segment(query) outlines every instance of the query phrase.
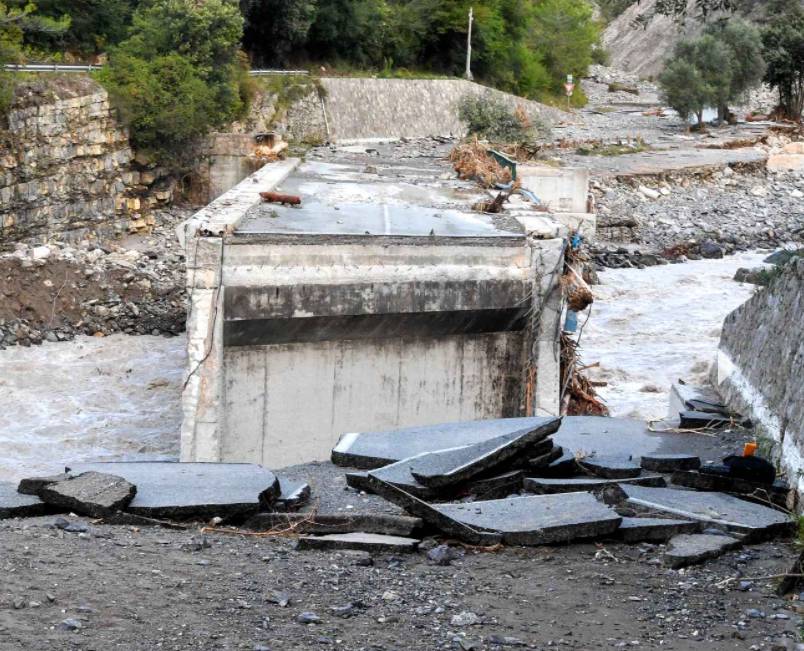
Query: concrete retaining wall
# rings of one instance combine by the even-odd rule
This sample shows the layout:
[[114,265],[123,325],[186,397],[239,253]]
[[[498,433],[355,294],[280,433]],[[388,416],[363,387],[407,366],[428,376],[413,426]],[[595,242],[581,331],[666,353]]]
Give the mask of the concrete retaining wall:
[[777,445],[791,484],[802,494],[804,481],[801,476],[804,464],[804,326],[804,259],[792,264],[769,288],[763,289],[727,317],[723,328],[716,370],[716,386],[731,407],[743,414],[750,416]]
[[512,108],[522,106],[531,116],[547,121],[559,119],[561,112],[541,104],[461,79],[412,80],[408,79],[334,78],[322,78],[321,83],[326,92],[326,106],[331,140],[337,141],[362,140],[425,136],[462,136],[466,134],[465,127],[458,118],[457,104],[467,94],[481,95],[485,93],[501,99]]

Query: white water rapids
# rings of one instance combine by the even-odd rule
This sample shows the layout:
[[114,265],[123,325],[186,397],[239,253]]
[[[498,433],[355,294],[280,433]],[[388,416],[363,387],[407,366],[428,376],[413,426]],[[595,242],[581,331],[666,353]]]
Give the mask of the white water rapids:
[[181,414],[179,401],[185,363],[185,338],[181,337],[130,336],[118,334],[103,338],[81,336],[70,342],[46,343],[28,348],[16,346],[0,351],[0,481],[11,481],[35,474],[62,472],[66,463],[91,460],[164,459],[177,457]]
[[[60,472],[67,463],[86,460],[169,459],[178,457],[181,383],[185,364],[184,338],[116,335],[104,338],[79,337],[74,342],[48,343],[32,348],[13,347],[0,351],[0,481],[14,481],[26,475]],[[694,384],[704,381],[716,350],[723,318],[752,294],[754,286],[737,284],[732,278],[737,268],[758,266],[765,254],[744,254],[720,260],[705,260],[643,269],[607,270],[600,273],[602,284],[593,288],[596,300],[581,339],[584,363],[601,362],[591,373],[593,378],[610,383],[599,390],[614,415],[656,420],[666,416],[670,384],[681,377]]]
[[[734,282],[733,277],[738,268],[760,266],[767,253],[744,253],[718,260],[703,260],[638,269],[611,269],[600,272],[601,285],[592,287],[595,298],[591,315],[581,337],[583,364],[601,364],[589,370],[590,379],[608,382],[597,390],[610,409],[612,416],[656,420],[667,417],[670,388],[679,378],[693,385],[704,385],[716,354],[722,323],[727,315],[751,296],[756,286]],[[583,323],[586,315],[579,315],[579,323]]]

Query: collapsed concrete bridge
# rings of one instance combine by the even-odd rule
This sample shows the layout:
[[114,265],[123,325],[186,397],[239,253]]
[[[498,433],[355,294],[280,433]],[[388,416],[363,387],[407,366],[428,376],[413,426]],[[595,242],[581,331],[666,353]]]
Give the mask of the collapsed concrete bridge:
[[[373,156],[370,167],[359,157],[345,155],[330,162],[288,160],[265,166],[182,225],[180,237],[186,249],[191,302],[188,323],[189,368],[183,398],[182,461],[251,461],[274,467],[327,458],[341,433],[485,418],[558,414],[562,299],[559,283],[568,226],[522,203],[505,216],[472,212],[469,207],[489,195],[471,183],[457,181],[431,158],[397,160]],[[259,192],[276,189],[302,197],[301,208],[260,202]]]

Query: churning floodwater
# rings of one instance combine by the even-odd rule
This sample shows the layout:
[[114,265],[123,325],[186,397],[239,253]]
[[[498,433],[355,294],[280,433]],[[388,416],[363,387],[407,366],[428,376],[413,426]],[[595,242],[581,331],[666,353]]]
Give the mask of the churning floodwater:
[[722,323],[727,315],[751,296],[756,286],[734,282],[733,277],[739,267],[759,267],[768,253],[745,253],[716,260],[703,260],[638,269],[610,269],[599,273],[602,284],[592,288],[595,296],[590,318],[581,336],[583,364],[600,364],[589,371],[589,378],[609,383],[597,390],[610,409],[612,416],[657,420],[667,416],[670,388],[679,378],[692,385],[704,385],[716,354]]
[[185,364],[185,337],[130,336],[119,334],[102,338],[81,336],[70,342],[48,343],[28,348],[12,347],[0,351],[0,481],[14,481],[25,475],[63,471],[66,463],[86,460],[173,459],[178,457],[181,386]]
[[[57,472],[70,462],[90,460],[173,459],[178,458],[181,386],[185,364],[185,338],[116,335],[103,338],[80,337],[71,342],[49,343],[29,348],[13,347],[0,351],[0,481],[15,481],[26,475]],[[680,377],[693,384],[704,382],[716,352],[721,325],[726,315],[755,292],[754,287],[731,280],[737,268],[758,266],[765,255],[750,253],[719,260],[706,260],[642,269],[607,270],[600,273],[602,284],[593,288],[597,299],[581,337],[584,363],[601,363],[590,371],[593,378],[609,384],[599,390],[614,416],[656,419],[666,416],[670,385]]]

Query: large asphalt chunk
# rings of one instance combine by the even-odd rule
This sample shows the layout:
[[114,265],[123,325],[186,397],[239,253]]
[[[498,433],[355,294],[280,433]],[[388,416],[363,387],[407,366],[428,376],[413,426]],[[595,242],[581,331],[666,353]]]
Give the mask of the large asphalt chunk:
[[702,523],[698,521],[673,519],[624,517],[617,532],[618,536],[625,542],[629,543],[644,542],[665,542],[670,538],[679,534],[697,533],[702,529]]
[[699,468],[701,464],[700,458],[696,455],[684,454],[652,454],[641,456],[641,467],[647,470],[659,472],[672,472],[682,470],[694,470]]
[[18,493],[16,485],[6,482],[0,482],[0,519],[20,517],[32,517],[44,515],[55,511],[51,507],[43,502],[39,497],[25,494]]
[[476,530],[500,534],[504,543],[519,545],[537,545],[569,542],[576,539],[606,536],[616,531],[622,518],[612,509],[598,501],[591,493],[579,492],[556,495],[542,495],[463,503],[434,505],[435,509],[444,516]]
[[606,488],[624,483],[648,486],[664,487],[666,483],[663,476],[654,474],[634,478],[618,480],[586,477],[564,478],[555,479],[534,477],[524,479],[523,486],[526,491],[538,494],[553,494],[583,491],[596,492]]
[[525,417],[521,418],[490,419],[447,423],[429,426],[418,426],[395,430],[377,432],[349,433],[342,435],[331,455],[332,461],[335,465],[364,469],[372,469],[425,453],[469,445],[522,430],[539,428],[557,419],[544,417]]
[[368,473],[368,479],[373,492],[381,496],[446,534],[468,543],[478,545],[495,545],[501,541],[501,537],[495,533],[479,530],[441,512],[437,507],[422,500],[398,487],[379,478],[372,473]]
[[753,503],[727,494],[715,492],[704,492],[666,488],[658,488],[621,484],[620,489],[624,494],[629,504],[653,510],[658,510],[684,518],[721,525],[732,531],[747,535],[754,539],[786,532],[792,529],[793,521],[787,514],[760,504]]
[[541,441],[557,430],[560,424],[560,419],[552,419],[537,427],[531,427],[470,445],[423,454],[407,460],[412,475],[420,483],[431,488],[445,488],[461,483],[485,473],[499,468],[528,448]]
[[600,456],[595,455],[591,457],[580,459],[578,461],[579,465],[587,472],[598,477],[609,479],[624,479],[638,477],[642,471],[640,465],[627,458],[623,458]]
[[742,544],[739,539],[729,536],[713,534],[679,534],[670,539],[669,544],[663,559],[673,568],[678,568],[715,558],[730,550],[737,548]]
[[218,516],[227,519],[251,515],[259,511],[261,503],[264,507],[273,503],[280,494],[280,482],[274,473],[256,464],[222,463],[130,462],[74,464],[70,469],[75,473],[89,471],[106,472],[122,477],[137,486],[137,494],[127,510],[138,515],[160,519],[207,519]]
[[93,517],[102,517],[126,508],[137,493],[137,487],[120,476],[99,472],[87,471],[56,482],[46,484],[40,491],[39,496],[47,504],[68,509],[76,513]]
[[[438,495],[438,491],[422,484],[414,477],[411,471],[411,465],[417,457],[413,457],[372,470],[368,473],[413,495],[423,500],[430,500],[435,499]],[[360,485],[352,479],[352,485]]]

